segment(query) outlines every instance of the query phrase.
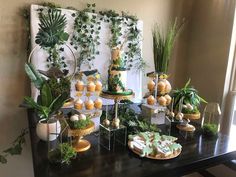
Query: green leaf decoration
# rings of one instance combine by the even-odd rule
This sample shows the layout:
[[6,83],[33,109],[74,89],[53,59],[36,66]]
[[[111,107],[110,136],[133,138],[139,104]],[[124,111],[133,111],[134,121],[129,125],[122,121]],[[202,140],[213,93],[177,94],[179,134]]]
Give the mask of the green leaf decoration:
[[50,108],[52,112],[54,112],[60,109],[68,98],[68,94],[65,92],[60,95],[55,99],[53,101],[50,105],[49,108]]
[[28,134],[28,130],[27,129],[23,129],[21,133],[13,142],[11,147],[6,149],[7,150],[2,151],[2,153],[0,155],[0,163],[5,164],[7,163],[7,161],[6,157],[9,155],[20,155],[22,152],[23,147],[22,149],[22,147],[25,143],[25,135]]
[[5,153],[9,153],[11,155],[17,155],[21,154],[22,150],[21,144],[17,144],[17,145],[7,149],[3,151]]
[[[190,87],[189,86],[189,85],[191,81],[190,77],[189,79],[185,85],[184,88]],[[193,87],[191,90],[188,91],[194,91]]]
[[168,68],[172,50],[174,46],[176,36],[182,27],[184,23],[184,21],[182,24],[178,25],[177,22],[177,18],[174,23],[175,24],[170,25],[165,35],[162,31],[161,31],[158,25],[156,24],[152,32],[153,38],[153,49],[154,59],[155,71],[158,72],[163,73],[167,73]]
[[7,159],[2,155],[0,155],[0,163],[5,164],[7,163]]
[[41,77],[40,73],[36,70],[34,66],[31,64],[26,63],[25,66],[25,71],[33,84],[34,84],[35,87],[39,89],[41,88],[44,82],[44,78],[42,77]]
[[40,89],[41,98],[41,102],[42,106],[44,106],[49,107],[52,102],[53,98],[52,95],[52,91],[48,84],[46,83],[44,83],[41,90]]
[[64,30],[66,26],[67,23],[65,15],[62,15],[61,11],[57,9],[49,9],[45,14],[42,12],[39,17],[40,22],[39,25],[39,30],[36,36],[36,40],[35,41],[37,45],[38,43],[41,47],[45,48],[46,47],[54,48],[56,44],[57,45],[63,44],[64,42],[68,40],[69,36],[68,33],[64,32]]

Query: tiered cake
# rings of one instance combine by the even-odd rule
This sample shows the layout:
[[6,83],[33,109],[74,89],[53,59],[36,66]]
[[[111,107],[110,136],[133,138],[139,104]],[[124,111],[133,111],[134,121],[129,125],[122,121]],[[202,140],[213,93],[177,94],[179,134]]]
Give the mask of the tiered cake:
[[111,49],[113,50],[112,51],[111,56],[112,62],[109,68],[108,73],[108,91],[115,93],[121,93],[126,91],[127,79],[127,71],[125,65],[124,59],[124,55],[120,48],[116,47]]

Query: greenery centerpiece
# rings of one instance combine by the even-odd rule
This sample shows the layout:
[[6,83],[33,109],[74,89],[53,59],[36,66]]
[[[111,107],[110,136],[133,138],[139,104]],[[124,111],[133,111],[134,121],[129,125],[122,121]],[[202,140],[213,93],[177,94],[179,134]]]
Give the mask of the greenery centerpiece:
[[93,121],[91,121],[91,117],[83,114],[77,115],[79,114],[75,114],[71,116],[70,117],[67,122],[68,122],[70,128],[68,133],[70,137],[71,136],[74,137],[73,146],[76,152],[81,152],[85,151],[89,149],[91,145],[89,141],[83,139],[83,136],[87,135],[93,132],[95,128],[95,125]]
[[[34,109],[37,114],[39,121],[37,125],[36,132],[40,139],[44,140],[45,141],[49,140],[51,141],[56,139],[58,135],[50,135],[48,138],[48,131],[47,124],[49,123],[54,127],[49,130],[55,132],[60,132],[61,126],[60,128],[60,123],[56,118],[50,120],[59,110],[63,105],[68,98],[68,93],[67,89],[58,89],[59,91],[58,92],[54,92],[55,88],[56,88],[55,84],[51,84],[50,79],[50,78],[47,80],[36,70],[32,64],[25,64],[25,70],[31,81],[34,85],[39,91],[39,94],[36,101],[31,97],[26,96],[25,98],[24,96],[24,106],[31,109]],[[62,84],[58,84],[59,86]]]

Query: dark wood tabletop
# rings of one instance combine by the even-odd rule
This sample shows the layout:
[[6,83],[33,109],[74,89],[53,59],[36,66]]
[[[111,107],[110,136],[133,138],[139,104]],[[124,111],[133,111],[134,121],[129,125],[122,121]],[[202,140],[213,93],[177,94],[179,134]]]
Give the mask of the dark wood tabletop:
[[91,142],[92,146],[87,152],[79,153],[69,166],[63,165],[64,166],[57,165],[57,166],[50,164],[47,158],[47,146],[46,142],[40,141],[36,135],[35,128],[36,123],[33,112],[29,111],[30,135],[31,139],[33,160],[35,177],[126,177],[154,177],[158,176],[163,177],[167,176],[169,177],[182,175],[207,166],[213,165],[222,161],[232,159],[236,157],[236,141],[232,138],[221,134],[216,138],[205,138],[201,135],[196,135],[190,140],[186,140],[179,136],[179,143],[183,146],[182,153],[177,158],[169,160],[153,160],[145,158],[142,158],[135,154],[126,147],[118,144],[113,151],[109,151],[98,144],[98,137],[94,134],[84,137]]

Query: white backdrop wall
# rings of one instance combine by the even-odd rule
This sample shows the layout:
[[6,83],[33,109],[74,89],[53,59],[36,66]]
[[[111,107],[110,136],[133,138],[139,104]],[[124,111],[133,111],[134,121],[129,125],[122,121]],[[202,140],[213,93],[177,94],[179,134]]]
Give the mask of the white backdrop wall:
[[[100,36],[100,45],[96,46],[98,47],[99,54],[95,56],[93,63],[93,69],[97,69],[101,75],[101,79],[106,83],[108,75],[108,68],[111,62],[110,60],[111,56],[111,50],[108,44],[112,36],[108,22],[101,21],[101,28],[99,36]],[[31,19],[30,23],[31,31],[31,41],[32,49],[37,47],[34,52],[32,56],[31,62],[35,65],[36,68],[44,71],[48,70],[46,60],[48,56],[47,52],[43,49],[38,46],[35,42],[35,38],[38,32],[39,28],[39,17],[37,9],[42,8],[42,6],[35,5],[31,5]],[[127,88],[133,90],[135,94],[134,102],[140,102],[142,98],[142,78],[141,72],[131,68],[127,75]],[[67,21],[66,29],[64,30],[70,35],[69,39],[73,34],[74,28],[74,19],[71,15],[77,11],[65,9],[61,9],[63,15],[64,13]],[[69,73],[72,73],[74,67],[75,67],[72,54],[68,48],[64,44],[64,51],[63,55],[64,55],[70,71]],[[65,43],[72,49],[76,57],[79,57],[79,52],[73,48],[70,44],[69,40]],[[74,97],[75,93],[74,85],[76,81],[73,79],[71,87],[71,96]],[[81,65],[81,71],[84,71],[90,69],[87,63]],[[32,85],[32,96],[36,99],[38,92]],[[138,29],[142,32],[143,26],[143,22],[139,20],[137,24]],[[113,101],[104,99],[104,104],[113,104]],[[127,45],[124,45],[124,51],[128,51]],[[122,27],[122,31],[126,30],[124,24]],[[139,46],[142,50],[142,42],[141,40]],[[90,16],[95,14],[89,13]]]

